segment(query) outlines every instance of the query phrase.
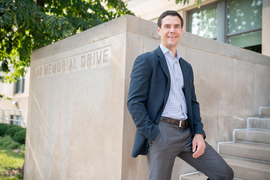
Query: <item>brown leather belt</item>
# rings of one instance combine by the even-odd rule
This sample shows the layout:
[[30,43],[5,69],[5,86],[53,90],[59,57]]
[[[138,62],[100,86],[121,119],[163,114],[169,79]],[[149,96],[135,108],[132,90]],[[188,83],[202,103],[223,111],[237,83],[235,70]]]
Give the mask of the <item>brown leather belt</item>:
[[177,120],[170,118],[165,118],[163,117],[159,120],[162,122],[168,123],[174,125],[178,126],[179,127],[184,128],[188,127],[188,122],[186,119],[185,121]]

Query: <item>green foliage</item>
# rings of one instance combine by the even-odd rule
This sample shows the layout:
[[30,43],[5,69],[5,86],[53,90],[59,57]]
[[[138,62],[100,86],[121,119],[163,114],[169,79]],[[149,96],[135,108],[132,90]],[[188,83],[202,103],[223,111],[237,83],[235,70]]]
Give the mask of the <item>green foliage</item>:
[[15,127],[17,127],[15,125],[11,125],[2,123],[0,123],[0,136],[5,136],[6,131],[10,128]]
[[1,122],[0,127],[0,136],[4,136],[7,129],[7,126],[6,128],[7,124],[2,124]]
[[16,142],[20,144],[25,144],[26,136],[26,129],[21,127],[22,126],[19,126],[7,124],[0,123],[0,136],[5,136],[5,135],[11,138]]
[[[6,73],[6,77],[0,77],[6,82],[16,81],[20,77],[26,73],[26,67],[30,67],[30,56],[32,51],[70,36],[125,14],[132,14],[121,0],[99,0],[95,1],[89,0],[11,0],[0,0],[0,57],[1,65],[0,69]],[[14,66],[14,71],[10,73],[9,63]]]
[[0,94],[0,100],[3,99],[12,100],[12,98],[6,97],[2,94]]
[[2,146],[8,149],[12,149],[19,148],[21,145],[13,140],[10,136],[6,136],[4,137],[0,137],[0,146]]
[[[176,4],[181,3],[183,3],[184,6],[186,3],[189,5],[189,0],[175,0]],[[193,4],[197,4],[197,7],[200,8],[200,4],[202,3],[202,0],[195,0],[195,3]]]
[[0,179],[3,180],[23,180],[23,176],[21,174],[17,174],[19,175],[9,177],[5,176],[0,176]]
[[10,128],[5,132],[5,135],[7,135],[14,139],[13,136],[14,138],[14,134],[22,130],[23,128],[19,126],[15,126]]
[[[23,166],[24,160],[24,154],[17,154],[15,153],[11,150],[1,145],[0,146],[0,179],[7,180],[21,180],[23,179],[23,175],[20,173],[15,176],[5,176],[3,175],[5,171],[10,171],[13,169],[21,168]],[[3,137],[0,137],[0,143],[1,141]],[[24,149],[21,150],[24,151]]]
[[21,130],[17,132],[16,132],[12,138],[15,142],[17,142],[21,144],[25,144],[26,136],[26,129],[23,129]]
[[25,144],[22,144],[20,147],[21,151],[20,155],[23,157],[25,157]]

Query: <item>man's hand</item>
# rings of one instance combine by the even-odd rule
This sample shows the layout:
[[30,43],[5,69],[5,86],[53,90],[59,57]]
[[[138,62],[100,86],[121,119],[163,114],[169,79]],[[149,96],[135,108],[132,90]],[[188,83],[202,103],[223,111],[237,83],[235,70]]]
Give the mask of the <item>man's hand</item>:
[[193,154],[193,158],[197,158],[203,154],[205,150],[205,146],[206,148],[204,138],[202,134],[196,134],[192,142],[192,148]]

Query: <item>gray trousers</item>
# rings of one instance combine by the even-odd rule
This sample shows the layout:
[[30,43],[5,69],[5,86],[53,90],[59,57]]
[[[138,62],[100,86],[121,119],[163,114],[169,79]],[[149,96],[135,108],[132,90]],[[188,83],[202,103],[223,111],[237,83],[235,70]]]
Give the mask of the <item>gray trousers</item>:
[[232,180],[234,176],[234,172],[217,152],[206,142],[206,148],[204,154],[197,158],[196,159],[192,157],[192,136],[190,128],[181,129],[177,126],[162,122],[159,122],[159,126],[160,132],[154,142],[149,148],[147,156],[149,180],[171,180],[171,176],[174,163],[176,156],[182,159],[199,171],[203,172],[207,176],[212,180]]

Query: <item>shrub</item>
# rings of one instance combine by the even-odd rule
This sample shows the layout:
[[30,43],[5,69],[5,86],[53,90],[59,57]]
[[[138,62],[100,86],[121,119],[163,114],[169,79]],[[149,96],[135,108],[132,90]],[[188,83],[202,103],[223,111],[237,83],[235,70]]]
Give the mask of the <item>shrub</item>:
[[26,129],[23,129],[18,132],[16,132],[12,138],[13,138],[13,140],[21,144],[25,144],[26,136]]
[[5,135],[7,135],[11,137],[12,139],[14,136],[14,134],[22,130],[23,128],[19,126],[14,126],[7,129],[9,130],[6,130]]
[[20,148],[20,144],[16,142],[9,136],[4,136],[6,137],[0,137],[0,145],[5,147],[9,149],[11,149]]
[[20,146],[21,152],[21,154],[24,158],[25,156],[25,144],[23,144]]
[[7,136],[11,137],[14,141],[21,144],[25,144],[26,136],[26,129],[19,126],[7,124],[0,123],[0,136]]
[[0,136],[5,136],[7,130],[11,128],[15,128],[13,127],[18,128],[16,127],[23,128],[15,125],[5,124],[1,123],[0,126]]
[[1,123],[0,126],[0,136],[5,136],[5,134],[6,130],[10,127],[8,126],[10,125]]

